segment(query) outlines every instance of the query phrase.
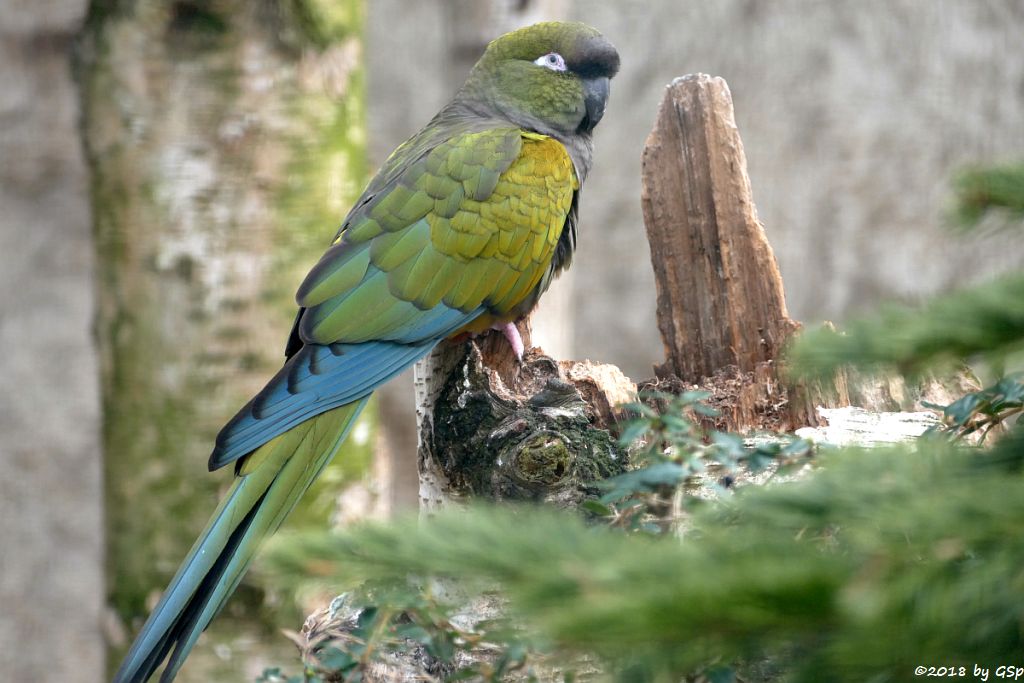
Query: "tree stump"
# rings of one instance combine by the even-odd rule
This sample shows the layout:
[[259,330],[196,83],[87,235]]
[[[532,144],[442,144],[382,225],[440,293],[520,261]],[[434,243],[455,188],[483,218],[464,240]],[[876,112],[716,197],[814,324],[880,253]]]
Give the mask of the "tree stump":
[[878,414],[923,410],[927,403],[944,404],[978,384],[968,371],[945,377],[925,376],[910,387],[900,378],[841,371],[824,381],[800,381],[787,376],[781,354],[788,339],[802,327],[788,316],[781,273],[754,206],[742,142],[735,122],[731,94],[725,80],[698,73],[675,79],[667,88],[642,156],[642,205],[658,292],[657,317],[667,361],[655,367],[656,379],[641,384],[641,388],[677,392],[698,388],[710,392],[708,402],[721,413],[709,426],[723,431],[794,431],[805,426],[827,426],[829,409],[854,405]]
[[556,361],[530,345],[529,321],[518,324],[527,350],[521,363],[516,360],[502,334],[493,332],[469,341],[444,343],[416,366],[421,511],[428,512],[450,501],[476,496],[494,500],[533,500],[573,507],[595,491],[591,482],[623,472],[627,459],[615,440],[620,412],[616,406],[636,399],[636,386],[614,366],[574,361]]
[[676,78],[667,90],[642,156],[642,204],[657,286],[658,323],[666,349],[667,362],[655,370],[660,377],[670,373],[693,383],[730,364],[752,372],[760,362],[775,360],[784,341],[799,326],[789,318],[777,262],[754,207],[744,151],[734,119],[731,95],[725,80],[701,74]]
[[675,79],[667,88],[642,156],[642,205],[657,288],[657,318],[667,360],[654,368],[658,380],[645,384],[645,388],[680,389],[680,383],[700,386],[712,392],[712,402],[723,411],[717,427],[735,432],[753,428],[786,430],[819,423],[815,406],[848,404],[841,380],[833,387],[786,384],[778,363],[786,340],[801,327],[787,315],[781,273],[754,206],[743,147],[735,122],[731,94],[725,80],[698,73]]

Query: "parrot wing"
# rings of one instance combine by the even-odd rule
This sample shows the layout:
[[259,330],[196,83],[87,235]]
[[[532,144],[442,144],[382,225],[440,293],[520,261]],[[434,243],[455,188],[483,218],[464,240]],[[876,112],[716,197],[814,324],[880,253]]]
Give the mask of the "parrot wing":
[[[465,330],[477,331],[524,315],[551,278],[552,260],[579,186],[568,151],[555,139],[511,127],[456,134],[402,162],[394,155],[346,219],[336,240],[298,289],[297,298],[301,311],[290,348],[298,348],[280,371],[221,431],[209,463],[211,470],[239,459],[264,443],[311,417],[361,398],[429,352],[439,340]],[[391,178],[382,186],[379,177]]]

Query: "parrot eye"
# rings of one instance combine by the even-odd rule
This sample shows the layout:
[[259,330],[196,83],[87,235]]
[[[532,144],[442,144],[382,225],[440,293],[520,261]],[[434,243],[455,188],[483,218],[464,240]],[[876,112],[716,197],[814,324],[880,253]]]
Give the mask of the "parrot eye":
[[540,57],[534,61],[535,64],[556,71],[566,71],[567,67],[563,58],[560,54],[552,52]]

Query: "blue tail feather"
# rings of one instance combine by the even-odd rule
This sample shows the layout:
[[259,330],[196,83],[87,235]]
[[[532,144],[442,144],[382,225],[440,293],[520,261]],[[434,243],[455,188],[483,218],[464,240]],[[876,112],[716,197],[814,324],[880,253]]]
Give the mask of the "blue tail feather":
[[[399,345],[387,343],[362,344],[353,347],[353,352],[333,357],[337,365],[325,374],[313,375],[308,368],[308,346],[296,354],[258,396],[239,412],[222,430],[217,439],[217,445],[210,459],[210,468],[215,469],[233,461],[287,430],[318,414],[361,398],[429,352],[437,341],[418,345]],[[290,391],[290,377],[294,374],[304,378],[294,383],[297,393]],[[320,363],[325,369],[329,359]]]
[[268,445],[264,460],[253,471],[240,475],[150,616],[114,678],[114,683],[145,683],[170,654],[170,658],[161,676],[162,683],[171,682],[200,635],[238,585],[254,556],[260,540],[277,529],[312,482],[340,447],[366,402],[366,397],[333,418],[324,414],[326,433],[312,424],[298,441],[280,441]]
[[[113,683],[144,683],[171,655],[160,680],[171,682],[204,628],[218,613],[243,576],[254,555],[259,540],[276,529],[338,447],[373,390],[429,352],[439,340],[480,314],[479,310],[467,314],[439,306],[443,309],[418,319],[432,335],[409,343],[374,341],[357,344],[306,345],[299,348],[269,383],[222,429],[210,458],[211,470],[237,460],[237,479],[178,571],[117,672]],[[294,459],[295,440],[271,441],[311,419],[328,420],[323,425],[333,425],[330,432],[317,435],[316,423],[294,437],[318,439],[315,451]],[[331,422],[326,412],[352,405],[352,413],[345,423]],[[246,461],[242,458],[265,446],[271,450],[262,450]],[[334,437],[333,446],[322,440]],[[348,413],[334,413],[342,419]]]
[[329,345],[307,344],[294,354],[277,374],[221,431],[208,466],[213,470],[236,460],[277,435],[320,413],[363,397],[425,355],[445,336],[460,328],[481,314],[482,308],[466,313],[440,305],[436,311],[432,309],[421,333],[430,332],[429,336],[421,336],[414,342],[375,341],[352,344],[337,343]]

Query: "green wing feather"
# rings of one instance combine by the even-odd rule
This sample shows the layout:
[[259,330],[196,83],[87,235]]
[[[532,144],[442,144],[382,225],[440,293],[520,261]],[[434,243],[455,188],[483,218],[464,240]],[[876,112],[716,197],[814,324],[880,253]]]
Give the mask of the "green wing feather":
[[410,342],[423,340],[426,333],[436,333],[435,319],[453,319],[457,311],[465,314],[467,326],[479,317],[490,323],[522,316],[537,299],[539,285],[549,283],[548,270],[578,185],[569,155],[558,141],[516,128],[498,128],[455,135],[405,163],[402,173],[392,173],[390,183],[379,188],[349,215],[334,244],[299,289],[298,303],[307,309],[298,330],[304,343],[351,343],[374,339],[392,339]]

